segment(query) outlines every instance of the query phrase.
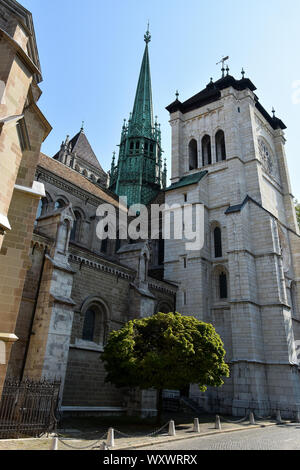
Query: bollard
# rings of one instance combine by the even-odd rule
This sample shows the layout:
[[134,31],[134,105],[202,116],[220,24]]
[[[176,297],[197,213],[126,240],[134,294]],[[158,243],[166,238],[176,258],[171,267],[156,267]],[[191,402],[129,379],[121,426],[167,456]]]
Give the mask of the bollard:
[[114,430],[113,428],[109,428],[107,440],[107,445],[109,448],[113,448],[115,446],[114,437]]
[[51,451],[52,450],[58,450],[58,438],[56,437],[54,437],[52,441]]
[[169,423],[169,428],[168,435],[173,437],[176,436],[175,423],[172,419]]
[[218,415],[216,415],[215,428],[215,429],[219,430],[223,429],[221,427],[221,423],[220,416]]
[[196,418],[194,420],[193,432],[198,433],[200,433],[200,427],[199,420],[200,419]]
[[298,411],[297,410],[296,417],[296,422],[299,423],[300,423],[300,412]]
[[282,423],[281,414],[280,410],[277,410],[276,415],[276,420],[278,423]]
[[255,413],[251,412],[250,411],[249,416],[250,425],[256,425],[255,418],[254,419],[254,414]]

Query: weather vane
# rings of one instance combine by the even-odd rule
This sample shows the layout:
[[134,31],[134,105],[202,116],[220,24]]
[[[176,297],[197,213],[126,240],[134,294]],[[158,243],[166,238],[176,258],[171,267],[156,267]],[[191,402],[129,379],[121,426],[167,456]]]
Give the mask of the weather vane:
[[225,74],[225,68],[224,66],[226,61],[229,60],[229,56],[225,56],[227,57],[223,57],[216,65],[218,65],[222,63],[222,70],[221,68],[222,74],[222,78],[224,78]]

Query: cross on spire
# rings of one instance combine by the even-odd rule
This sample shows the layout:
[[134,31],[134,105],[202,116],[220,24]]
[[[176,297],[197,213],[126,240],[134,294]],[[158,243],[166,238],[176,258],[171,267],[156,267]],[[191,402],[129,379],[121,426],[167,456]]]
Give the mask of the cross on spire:
[[149,22],[148,20],[147,29],[147,30],[144,36],[144,40],[146,43],[146,44],[150,43],[151,39],[151,35],[149,29]]

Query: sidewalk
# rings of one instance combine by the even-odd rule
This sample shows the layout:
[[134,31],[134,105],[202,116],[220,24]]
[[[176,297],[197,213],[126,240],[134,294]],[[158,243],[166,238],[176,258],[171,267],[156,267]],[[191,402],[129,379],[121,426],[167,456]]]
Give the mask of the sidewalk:
[[[177,425],[175,416],[176,436],[172,437],[168,436],[168,425],[158,434],[150,436],[148,435],[155,431],[155,428],[150,429],[149,426],[136,426],[135,430],[133,426],[126,426],[122,425],[114,427],[115,445],[111,450],[124,450],[137,449],[144,446],[154,446],[158,444],[183,440],[204,436],[259,428],[276,425],[276,421],[263,421],[259,420],[255,425],[250,425],[248,420],[243,423],[229,423],[221,419],[222,427],[221,431],[215,429],[215,424],[212,417],[200,417],[200,433],[193,432],[193,426],[192,422]],[[91,431],[74,429],[64,430],[59,431],[60,440],[58,443],[58,450],[101,450],[101,442],[106,442],[106,438],[102,436],[107,432],[107,427],[97,430],[89,430]],[[53,436],[48,438],[32,439],[4,440],[0,440],[0,450],[50,450],[53,442]],[[227,419],[238,421],[237,418],[231,417]]]

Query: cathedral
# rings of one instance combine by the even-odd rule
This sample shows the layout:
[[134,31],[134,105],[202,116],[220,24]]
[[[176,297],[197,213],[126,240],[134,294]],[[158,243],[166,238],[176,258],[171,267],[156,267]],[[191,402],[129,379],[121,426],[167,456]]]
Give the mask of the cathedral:
[[[161,129],[153,113],[149,50],[151,36],[148,30],[144,36],[145,48],[132,113],[122,126],[118,158],[114,154],[109,172],[104,170],[93,150],[83,125],[75,137],[66,136],[53,157],[38,152],[31,185],[32,205],[30,214],[35,214],[22,252],[27,264],[20,272],[19,302],[11,308],[12,320],[8,326],[4,323],[5,302],[0,305],[0,339],[10,343],[8,364],[0,370],[4,377],[60,379],[61,383],[60,399],[62,410],[67,413],[109,414],[136,413],[146,416],[156,414],[156,397],[153,391],[119,390],[105,382],[105,371],[100,357],[110,332],[123,326],[128,320],[152,315],[157,312],[179,312],[212,324],[223,340],[231,373],[223,387],[201,393],[196,385],[190,384],[188,397],[204,411],[228,413],[243,417],[249,408],[265,415],[278,408],[286,418],[300,410],[300,375],[297,349],[300,339],[300,234],[296,218],[285,152],[285,125],[275,114],[269,115],[256,94],[256,87],[243,71],[240,78],[232,77],[223,63],[221,79],[210,82],[196,95],[183,102],[177,99],[167,107],[172,130],[171,181],[168,185],[166,161],[162,159]],[[120,224],[116,239],[98,238],[96,229],[99,219],[97,208],[102,204],[109,204],[117,210],[120,220],[134,204],[163,205],[200,205],[204,207],[204,247],[188,251],[184,240],[164,239],[161,218],[157,238],[130,240],[126,227]],[[14,135],[20,158],[29,154],[34,125],[40,127],[39,147],[51,129],[35,104],[38,98],[38,57],[32,24],[30,20],[31,59],[36,60],[29,96],[33,105],[18,117],[22,125]],[[14,250],[22,249],[20,243],[13,247],[14,229],[6,225],[0,262]],[[12,9],[17,2],[9,0]],[[25,168],[18,176],[26,175]]]

